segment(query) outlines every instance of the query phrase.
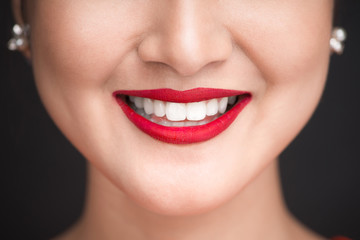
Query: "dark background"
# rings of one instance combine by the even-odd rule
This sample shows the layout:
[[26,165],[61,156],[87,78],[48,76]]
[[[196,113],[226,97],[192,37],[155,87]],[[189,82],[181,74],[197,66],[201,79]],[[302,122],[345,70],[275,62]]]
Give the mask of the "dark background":
[[[0,26],[1,130],[1,191],[0,214],[1,224],[0,239],[47,239],[59,233],[72,224],[80,215],[84,199],[86,170],[85,160],[62,135],[50,119],[41,104],[34,85],[30,66],[20,53],[9,52],[6,47],[13,23],[10,13],[9,1],[1,1]],[[309,124],[281,156],[280,166],[285,198],[290,210],[307,225],[325,236],[345,235],[354,239],[360,239],[360,157],[359,153],[360,143],[360,104],[360,27],[360,0],[342,0],[345,5],[341,12],[341,25],[347,29],[349,35],[344,56],[332,56],[327,87],[318,109]]]

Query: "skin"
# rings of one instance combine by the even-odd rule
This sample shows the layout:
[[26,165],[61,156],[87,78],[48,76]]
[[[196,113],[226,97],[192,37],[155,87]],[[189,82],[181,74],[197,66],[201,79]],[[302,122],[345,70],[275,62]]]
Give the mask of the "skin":
[[[297,239],[322,239],[291,218],[282,200],[276,165],[277,157],[305,125],[315,109],[324,88],[330,55],[329,41],[332,24],[333,1],[327,0],[240,0],[119,0],[76,0],[26,1],[25,21],[21,14],[19,0],[13,0],[17,22],[27,21],[31,26],[31,48],[24,52],[32,61],[37,87],[44,105],[56,124],[71,142],[89,161],[89,180],[87,201],[83,216],[75,226],[59,239]],[[113,91],[123,89],[145,89],[168,88],[183,90],[198,87],[209,87],[250,91],[254,97],[252,101],[225,132],[206,142],[181,146],[156,141],[139,130],[126,118],[112,96]]]

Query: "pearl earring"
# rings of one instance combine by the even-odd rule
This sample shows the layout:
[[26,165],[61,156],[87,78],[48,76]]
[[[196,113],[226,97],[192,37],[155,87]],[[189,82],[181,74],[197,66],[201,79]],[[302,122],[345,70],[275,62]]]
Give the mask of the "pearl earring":
[[23,25],[15,24],[12,31],[13,33],[13,38],[10,39],[8,43],[8,49],[12,51],[20,50],[20,51],[25,49],[28,47],[29,43],[28,39],[29,35],[29,29],[30,29],[29,25]]
[[343,53],[344,49],[344,41],[345,41],[347,37],[346,32],[343,28],[337,27],[335,28],[334,28],[332,32],[332,36],[330,40],[330,46],[331,50],[339,55],[340,55]]

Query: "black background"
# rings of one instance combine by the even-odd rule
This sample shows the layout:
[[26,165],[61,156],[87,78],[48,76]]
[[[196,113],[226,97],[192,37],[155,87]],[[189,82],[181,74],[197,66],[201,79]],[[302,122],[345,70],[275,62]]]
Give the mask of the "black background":
[[[1,113],[1,197],[0,214],[1,224],[0,239],[48,239],[70,226],[79,216],[83,206],[86,171],[85,160],[62,135],[50,119],[41,104],[34,85],[30,66],[19,53],[9,52],[6,48],[6,43],[10,36],[13,21],[10,12],[9,1],[1,1],[0,43]],[[290,210],[307,225],[325,236],[345,235],[354,239],[360,239],[360,159],[359,155],[360,113],[359,101],[360,79],[360,0],[342,0],[346,5],[341,14],[341,25],[347,29],[349,35],[344,55],[332,57],[327,87],[318,109],[309,124],[281,156],[280,166],[285,198]]]

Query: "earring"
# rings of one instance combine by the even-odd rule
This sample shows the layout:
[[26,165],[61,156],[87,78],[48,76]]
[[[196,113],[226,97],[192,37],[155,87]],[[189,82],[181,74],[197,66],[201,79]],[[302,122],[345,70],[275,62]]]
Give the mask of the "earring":
[[334,28],[332,32],[332,36],[330,40],[330,46],[331,50],[339,55],[340,55],[343,53],[344,49],[344,41],[346,40],[347,36],[346,32],[343,28],[337,27],[335,28]]
[[29,35],[29,29],[30,29],[29,25],[23,25],[15,24],[12,31],[13,33],[13,38],[10,39],[8,43],[8,49],[12,51],[20,50],[20,51],[25,49],[27,48],[29,43],[28,39]]

